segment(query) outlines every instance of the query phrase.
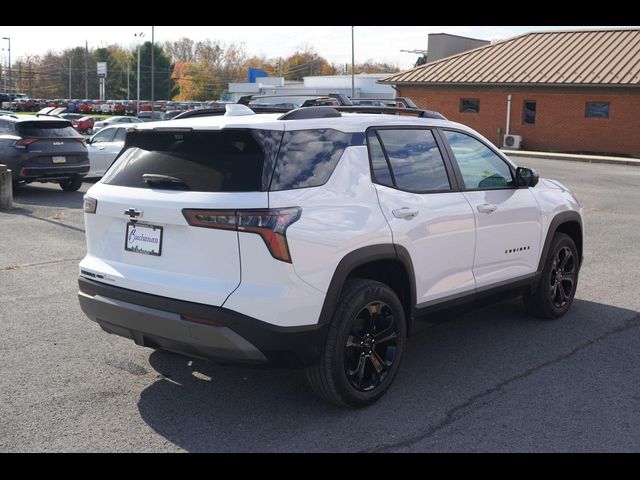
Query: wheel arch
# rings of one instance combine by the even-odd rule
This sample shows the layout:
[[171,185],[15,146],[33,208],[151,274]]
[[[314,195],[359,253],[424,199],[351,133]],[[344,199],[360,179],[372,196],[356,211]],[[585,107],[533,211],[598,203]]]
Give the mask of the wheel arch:
[[321,324],[330,322],[333,316],[343,288],[346,281],[351,278],[365,278],[387,284],[398,296],[403,304],[407,325],[407,334],[411,331],[413,320],[413,308],[416,303],[415,282],[415,275],[409,253],[403,246],[389,244],[378,244],[360,248],[349,253],[341,260],[336,268],[325,297],[319,320]]
[[583,232],[582,219],[580,215],[577,211],[566,211],[558,214],[553,218],[548,229],[544,245],[541,254],[538,266],[538,273],[541,273],[544,267],[544,262],[548,254],[554,235],[559,232],[564,233],[570,236],[574,242],[578,251],[579,260],[581,266],[583,261]]

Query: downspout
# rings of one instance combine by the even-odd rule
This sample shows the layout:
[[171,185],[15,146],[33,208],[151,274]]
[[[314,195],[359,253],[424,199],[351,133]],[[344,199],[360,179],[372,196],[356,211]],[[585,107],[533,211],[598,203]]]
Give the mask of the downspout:
[[511,108],[512,96],[510,93],[507,98],[507,104],[506,125],[506,133],[504,134],[509,135],[510,133],[510,126]]

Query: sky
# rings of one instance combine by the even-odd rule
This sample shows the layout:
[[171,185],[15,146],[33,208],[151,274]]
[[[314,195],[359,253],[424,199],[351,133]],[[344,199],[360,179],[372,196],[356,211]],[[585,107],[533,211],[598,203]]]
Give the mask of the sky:
[[[155,26],[155,40],[159,42],[174,40],[187,36],[193,40],[219,40],[225,43],[243,43],[248,55],[264,55],[269,58],[290,56],[298,47],[309,45],[331,63],[342,64],[351,62],[351,26]],[[377,62],[386,62],[404,69],[411,68],[419,55],[412,53],[405,53],[400,50],[426,50],[428,33],[447,33],[486,40],[501,39],[532,31],[565,29],[604,28],[608,27],[554,26],[354,26],[355,59],[357,63],[372,59]],[[151,39],[151,26],[40,26],[36,27],[14,26],[0,26],[0,37],[10,37],[12,63],[25,54],[42,54],[49,50],[58,50],[83,45],[86,39],[92,48],[117,43],[124,46],[135,46],[134,33],[145,33],[145,39]],[[2,50],[3,64],[7,64],[7,39],[0,42]]]

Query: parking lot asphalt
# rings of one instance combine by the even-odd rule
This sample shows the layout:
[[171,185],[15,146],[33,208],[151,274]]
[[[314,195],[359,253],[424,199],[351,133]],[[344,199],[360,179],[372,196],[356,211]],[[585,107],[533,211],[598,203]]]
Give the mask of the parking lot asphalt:
[[0,213],[0,452],[103,451],[325,452],[381,451],[385,452],[478,451],[640,451],[640,268],[639,230],[640,216],[640,167],[519,158],[517,164],[536,168],[543,177],[558,179],[574,190],[585,210],[585,260],[574,305],[564,319],[543,322],[526,316],[519,300],[506,300],[469,312],[445,313],[421,322],[417,333],[409,340],[408,351],[394,385],[382,400],[365,410],[344,410],[321,402],[306,385],[301,370],[228,368],[136,346],[131,341],[107,334],[82,314],[77,301],[77,265],[85,251],[81,192],[67,194],[54,185],[33,184],[15,192],[15,209]]

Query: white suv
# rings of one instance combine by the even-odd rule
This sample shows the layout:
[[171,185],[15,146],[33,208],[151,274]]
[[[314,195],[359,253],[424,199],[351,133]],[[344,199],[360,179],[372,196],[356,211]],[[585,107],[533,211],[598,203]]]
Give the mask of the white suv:
[[480,135],[466,126],[439,119],[380,114],[342,113],[331,107],[301,108],[285,114],[255,114],[245,106],[228,105],[226,114],[144,125],[128,133],[123,151],[101,180],[86,193],[84,206],[88,253],[80,263],[79,300],[83,311],[106,331],[133,339],[137,344],[227,363],[303,365],[312,388],[330,402],[357,407],[369,405],[383,395],[396,376],[415,317],[494,292],[521,292],[530,311],[543,318],[559,318],[569,309],[575,294],[583,248],[582,209],[570,191],[555,180],[539,180],[534,170],[517,167]]

